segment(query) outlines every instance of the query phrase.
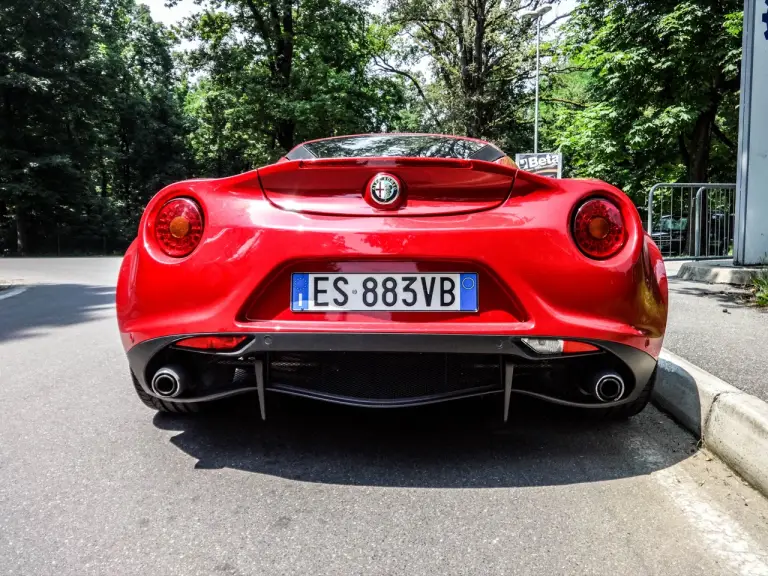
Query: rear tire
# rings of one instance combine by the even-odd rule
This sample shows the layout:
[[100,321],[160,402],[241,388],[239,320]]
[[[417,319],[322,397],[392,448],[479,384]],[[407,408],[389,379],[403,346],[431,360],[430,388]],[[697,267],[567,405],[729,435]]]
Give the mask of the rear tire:
[[657,369],[655,369],[638,398],[633,402],[609,408],[605,408],[590,410],[598,420],[622,420],[630,418],[642,412],[649,402],[656,383],[657,375]]
[[172,413],[200,413],[203,407],[203,403],[181,403],[163,400],[150,395],[146,393],[134,375],[131,373],[134,387],[139,398],[144,405],[159,412]]

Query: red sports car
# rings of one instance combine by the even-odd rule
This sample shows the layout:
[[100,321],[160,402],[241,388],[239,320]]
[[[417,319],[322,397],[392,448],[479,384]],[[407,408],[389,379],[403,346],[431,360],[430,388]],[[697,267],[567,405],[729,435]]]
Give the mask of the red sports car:
[[652,391],[667,318],[667,279],[660,251],[644,231],[636,208],[623,192],[601,181],[544,178],[521,170],[495,145],[470,138],[420,134],[374,134],[323,139],[300,144],[274,164],[232,177],[183,181],[164,188],[147,205],[137,237],[126,253],[119,276],[117,299],[118,322],[136,390],[143,403],[159,411],[195,412],[207,401],[255,391],[264,418],[270,395],[279,393],[366,407],[412,406],[484,395],[499,395],[500,412],[506,420],[512,395],[523,394],[605,415],[628,417],[644,409]]

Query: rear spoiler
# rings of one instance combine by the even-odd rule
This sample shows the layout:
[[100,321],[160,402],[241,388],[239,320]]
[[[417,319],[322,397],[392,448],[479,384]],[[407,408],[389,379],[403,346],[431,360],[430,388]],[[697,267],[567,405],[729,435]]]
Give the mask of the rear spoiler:
[[502,163],[471,159],[411,157],[372,157],[370,158],[342,158],[304,159],[295,161],[300,169],[344,168],[342,167],[357,168],[365,167],[386,168],[398,167],[468,169],[508,175],[513,177],[519,171],[517,167]]

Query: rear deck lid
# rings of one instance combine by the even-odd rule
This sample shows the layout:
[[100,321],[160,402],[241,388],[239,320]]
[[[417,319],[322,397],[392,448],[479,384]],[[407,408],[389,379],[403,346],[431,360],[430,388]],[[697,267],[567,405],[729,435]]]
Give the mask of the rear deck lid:
[[307,143],[296,148],[277,164],[260,169],[258,174],[265,196],[279,208],[292,211],[347,216],[401,216],[458,214],[490,209],[499,205],[509,196],[517,168],[496,162],[505,157],[502,151],[484,142],[453,137],[422,135],[373,135],[331,139]]

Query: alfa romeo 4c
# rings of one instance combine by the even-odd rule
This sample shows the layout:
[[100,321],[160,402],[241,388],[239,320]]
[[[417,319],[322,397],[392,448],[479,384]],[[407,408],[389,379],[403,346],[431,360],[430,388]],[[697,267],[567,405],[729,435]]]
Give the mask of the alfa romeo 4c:
[[136,392],[143,403],[158,411],[196,412],[208,402],[243,393],[255,393],[264,419],[271,394],[285,394],[366,407],[403,407],[485,395],[498,395],[499,411],[507,419],[511,399],[520,394],[589,410],[595,415],[625,417],[639,413],[650,399],[667,319],[667,278],[659,250],[644,230],[636,208],[623,192],[601,181],[544,178],[521,170],[495,145],[474,139],[424,134],[372,134],[303,142],[274,164],[228,178],[191,180],[168,185],[150,201],[118,275],[117,306],[119,326]]

